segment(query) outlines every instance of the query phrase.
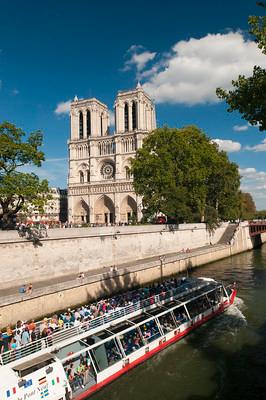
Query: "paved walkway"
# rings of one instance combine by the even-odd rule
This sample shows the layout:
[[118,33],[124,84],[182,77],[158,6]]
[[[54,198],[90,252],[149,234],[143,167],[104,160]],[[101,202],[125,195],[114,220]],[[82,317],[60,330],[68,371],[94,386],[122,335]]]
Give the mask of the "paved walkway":
[[[160,265],[160,256],[156,256],[134,261],[115,265],[118,271],[113,273],[109,270],[111,266],[96,269],[85,272],[85,279],[78,278],[76,274],[74,274],[48,279],[33,283],[33,290],[31,295],[27,294],[20,294],[18,286],[0,290],[0,306],[6,304],[12,303],[43,295],[62,290],[87,284],[96,280],[103,279],[105,274],[107,274],[111,277],[125,273],[125,271],[136,270],[139,266],[146,267],[152,267],[156,265]],[[203,253],[210,251],[208,250],[220,249],[226,245],[217,244],[219,245],[211,245],[193,249],[188,252],[178,252],[163,254],[165,258],[164,262],[171,262],[173,258],[176,259],[183,259]]]

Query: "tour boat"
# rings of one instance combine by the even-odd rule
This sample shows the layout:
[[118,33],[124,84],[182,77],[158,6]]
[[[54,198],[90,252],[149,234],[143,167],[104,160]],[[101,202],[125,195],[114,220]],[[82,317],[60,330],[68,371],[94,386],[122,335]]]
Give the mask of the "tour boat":
[[80,325],[61,330],[46,338],[35,341],[17,349],[1,354],[0,377],[0,400],[37,400],[41,399],[54,400],[81,400],[85,399],[112,381],[173,343],[179,340],[193,330],[224,311],[232,304],[236,295],[235,285],[226,287],[221,283],[209,278],[181,278],[178,287],[146,299],[130,304],[124,307],[86,322]]

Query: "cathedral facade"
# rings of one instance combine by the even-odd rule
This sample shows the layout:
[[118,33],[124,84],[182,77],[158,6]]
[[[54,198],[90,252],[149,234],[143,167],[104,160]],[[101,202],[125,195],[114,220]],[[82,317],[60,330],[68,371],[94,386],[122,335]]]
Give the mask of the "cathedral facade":
[[133,179],[130,173],[130,159],[134,157],[137,149],[141,147],[145,136],[156,128],[155,108],[151,99],[144,91],[139,83],[134,90],[118,92],[114,105],[115,123],[115,131],[111,135],[109,130],[110,120],[107,106],[95,98],[80,100],[76,97],[71,104],[70,116],[71,120],[71,136],[68,142],[69,154],[68,199],[68,208],[69,222],[78,224],[87,223],[99,224],[128,223],[134,218],[139,221],[142,215],[141,197],[136,195],[133,188]]

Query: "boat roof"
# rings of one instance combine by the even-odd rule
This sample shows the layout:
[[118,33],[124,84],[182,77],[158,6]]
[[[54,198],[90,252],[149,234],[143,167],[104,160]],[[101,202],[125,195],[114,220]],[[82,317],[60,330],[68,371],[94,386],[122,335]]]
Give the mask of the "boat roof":
[[17,371],[23,371],[28,369],[29,368],[35,366],[33,365],[38,365],[44,363],[48,361],[55,361],[54,357],[52,354],[48,353],[35,357],[34,359],[24,362],[13,367],[14,370]]

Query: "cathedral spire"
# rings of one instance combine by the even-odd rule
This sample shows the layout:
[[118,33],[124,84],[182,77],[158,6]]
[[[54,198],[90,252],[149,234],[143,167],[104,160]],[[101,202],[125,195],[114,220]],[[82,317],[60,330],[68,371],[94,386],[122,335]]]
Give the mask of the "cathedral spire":
[[142,88],[142,86],[139,80],[136,87],[136,89],[138,89]]

